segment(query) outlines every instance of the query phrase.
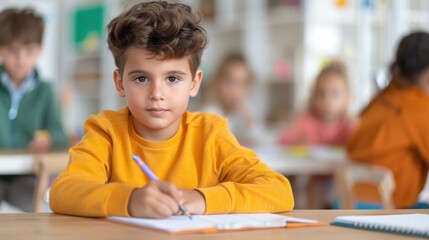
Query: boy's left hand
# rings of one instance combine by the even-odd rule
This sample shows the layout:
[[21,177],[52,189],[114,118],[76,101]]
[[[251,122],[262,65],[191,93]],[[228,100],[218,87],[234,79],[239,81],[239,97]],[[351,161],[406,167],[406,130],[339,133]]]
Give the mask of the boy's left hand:
[[46,152],[50,150],[52,143],[52,141],[49,132],[45,130],[40,130],[36,132],[34,138],[30,143],[30,147],[32,151],[37,152]]
[[188,210],[191,214],[204,214],[205,212],[206,205],[204,197],[199,191],[195,190],[183,189],[179,189],[182,193],[184,204]]

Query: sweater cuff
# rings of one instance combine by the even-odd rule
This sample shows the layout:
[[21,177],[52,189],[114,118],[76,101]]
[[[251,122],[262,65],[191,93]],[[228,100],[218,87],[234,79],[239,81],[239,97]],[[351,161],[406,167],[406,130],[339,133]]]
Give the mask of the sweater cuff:
[[130,215],[128,211],[128,205],[130,197],[135,188],[135,187],[131,185],[121,184],[115,184],[115,185],[111,192],[105,208],[108,216],[125,216],[129,217]]
[[232,197],[227,189],[223,184],[220,184],[212,187],[202,188],[200,188],[194,189],[200,192],[204,196],[206,205],[205,214],[213,214],[228,213],[232,212],[233,205],[232,201]]

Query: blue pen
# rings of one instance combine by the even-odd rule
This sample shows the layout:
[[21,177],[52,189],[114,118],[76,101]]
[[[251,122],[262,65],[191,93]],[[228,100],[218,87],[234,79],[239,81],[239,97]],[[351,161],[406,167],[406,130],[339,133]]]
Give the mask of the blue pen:
[[[146,175],[153,181],[158,181],[159,179],[138,155],[134,154],[132,154],[132,158],[139,166]],[[187,215],[191,220],[192,218],[184,204],[179,204],[179,209],[182,214]]]

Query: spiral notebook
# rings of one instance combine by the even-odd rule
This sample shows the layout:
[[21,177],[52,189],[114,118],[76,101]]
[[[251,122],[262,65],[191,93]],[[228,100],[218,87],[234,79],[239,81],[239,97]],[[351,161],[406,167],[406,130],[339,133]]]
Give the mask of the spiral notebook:
[[175,216],[164,219],[133,218],[131,217],[117,217],[115,216],[107,217],[107,220],[120,223],[154,229],[163,231],[172,234],[197,233],[209,233],[228,230],[262,229],[265,228],[298,227],[313,226],[322,226],[327,224],[313,220],[296,218],[274,214],[265,213],[261,214],[230,214],[208,215],[192,215],[192,220],[185,216]]
[[429,214],[398,214],[396,215],[384,215],[362,216],[344,216],[338,217],[331,223],[332,225],[356,228],[378,231],[382,231],[401,234],[408,235],[423,237],[429,237]]

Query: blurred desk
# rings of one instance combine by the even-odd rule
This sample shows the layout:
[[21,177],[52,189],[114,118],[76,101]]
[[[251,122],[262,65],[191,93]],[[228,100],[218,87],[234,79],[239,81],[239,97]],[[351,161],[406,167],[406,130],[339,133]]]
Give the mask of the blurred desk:
[[50,174],[57,174],[65,168],[68,162],[68,151],[56,151],[44,153],[35,153],[24,151],[0,151],[0,175],[15,175],[34,174],[37,176],[36,180],[33,206],[34,212],[39,212],[43,211],[43,202],[46,190],[49,186],[49,178]]
[[[390,239],[388,240],[422,239],[414,237],[380,232],[333,226],[305,227],[301,228],[278,228],[258,230],[238,231],[230,231],[208,234],[197,234],[169,235],[165,233],[148,229],[105,221],[99,219],[67,216],[45,213],[27,213],[23,214],[0,214],[0,236],[4,239],[32,239],[36,240],[41,239],[78,239],[82,240],[91,239],[125,239],[129,240],[138,239],[150,239],[157,240],[161,239],[212,240],[220,239],[245,240],[263,239],[267,240],[276,239],[329,239],[334,240],[338,239],[357,240],[363,239],[367,240]],[[331,222],[336,216],[355,215],[369,215],[392,214],[419,213],[429,214],[429,210],[371,210],[367,211],[357,210],[296,210],[284,215],[302,218],[314,219],[325,222]]]
[[[288,149],[277,147],[270,147],[259,147],[253,148],[261,159],[261,160],[274,170],[285,175],[302,175],[325,174],[333,173],[338,166],[346,161],[346,156],[342,151],[330,150],[322,148],[315,148],[311,153],[306,156],[294,156],[288,153]],[[68,156],[68,151],[57,152],[59,151],[40,154],[34,154],[29,152],[19,151],[0,151],[0,174],[3,175],[24,174],[33,173],[34,169],[34,162],[36,158],[48,158],[54,160],[58,158],[64,159],[64,156]]]
[[255,151],[264,163],[265,163],[274,170],[285,175],[306,175],[329,174],[334,173],[339,166],[347,161],[347,157],[344,151],[339,149],[320,147],[307,147],[307,149],[301,149],[301,155],[297,154],[291,154],[291,152],[296,151],[296,149],[288,148],[284,148],[277,146],[265,146],[263,147],[258,147],[254,148]]
[[33,163],[34,157],[32,153],[30,153],[22,151],[0,151],[0,175],[16,175],[33,173]]
[[44,153],[33,153],[25,151],[11,151],[0,151],[0,175],[18,175],[34,173],[35,167],[35,163],[37,159],[48,159],[52,162],[56,159],[61,159],[68,158],[68,153],[66,150],[60,151],[56,151]]

